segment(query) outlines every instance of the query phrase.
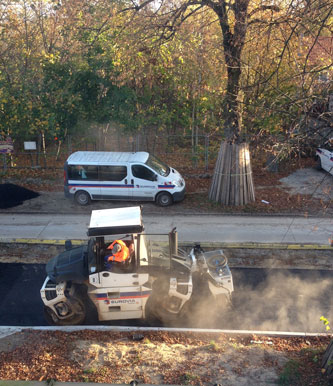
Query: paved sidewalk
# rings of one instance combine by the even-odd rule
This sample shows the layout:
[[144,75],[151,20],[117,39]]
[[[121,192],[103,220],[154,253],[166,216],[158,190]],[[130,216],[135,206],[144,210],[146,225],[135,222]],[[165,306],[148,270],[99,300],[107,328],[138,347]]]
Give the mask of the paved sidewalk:
[[[330,245],[330,241],[333,237],[333,218],[258,216],[245,216],[205,215],[143,215],[146,233],[168,233],[172,228],[177,227],[180,242],[199,242],[242,243],[268,243],[291,244],[313,244]],[[79,214],[75,215],[69,214],[8,214],[0,213],[0,235],[3,240],[16,238],[61,240],[66,239],[86,239],[87,228],[90,220],[90,215]]]

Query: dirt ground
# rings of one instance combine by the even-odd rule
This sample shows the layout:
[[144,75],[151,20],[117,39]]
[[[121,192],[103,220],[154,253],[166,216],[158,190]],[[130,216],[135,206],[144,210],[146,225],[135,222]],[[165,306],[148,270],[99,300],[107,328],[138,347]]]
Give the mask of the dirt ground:
[[82,331],[76,332],[46,331],[35,331],[28,330],[0,339],[0,380],[31,380],[44,381],[52,379],[65,382],[87,382],[129,384],[133,380],[147,384],[193,385],[256,386],[271,384],[290,385],[329,385],[329,379],[322,373],[320,365],[322,356],[329,342],[329,337],[310,337],[288,338],[248,335],[246,336],[211,333],[131,332]]
[[[254,169],[254,177],[256,197],[256,202],[242,207],[226,207],[210,201],[207,197],[212,173],[202,174],[196,174],[194,170],[188,170],[184,173],[186,184],[187,193],[184,201],[165,208],[161,208],[151,202],[140,203],[143,207],[143,212],[161,214],[166,212],[170,214],[175,213],[220,213],[289,214],[327,216],[333,214],[333,176],[323,171],[319,171],[314,168],[315,164],[314,159],[304,159],[286,166],[280,173],[269,172],[263,167]],[[63,190],[63,170],[16,169],[10,171],[0,179],[0,193],[2,200],[1,211],[7,212],[70,213],[90,213],[92,209],[99,209],[133,205],[133,202],[110,201],[95,201],[87,207],[81,207],[74,202],[64,197]],[[16,206],[10,201],[6,208],[4,192],[5,184],[12,184],[29,189],[33,192],[38,192],[39,196],[29,199],[18,200]]]

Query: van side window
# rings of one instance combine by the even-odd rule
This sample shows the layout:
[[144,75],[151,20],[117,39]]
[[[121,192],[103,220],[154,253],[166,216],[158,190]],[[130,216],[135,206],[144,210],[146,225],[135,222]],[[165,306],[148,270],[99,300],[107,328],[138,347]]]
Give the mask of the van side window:
[[127,177],[127,166],[120,166],[117,165],[113,166],[99,166],[99,179],[103,181],[120,181]]
[[79,165],[68,165],[68,179],[71,180],[87,180],[94,181],[98,180],[98,167],[96,166],[84,165],[83,166]]
[[155,181],[157,180],[156,176],[157,177],[155,173],[154,173],[149,169],[144,166],[140,165],[132,165],[132,174],[133,176],[138,178],[147,180],[151,181]]

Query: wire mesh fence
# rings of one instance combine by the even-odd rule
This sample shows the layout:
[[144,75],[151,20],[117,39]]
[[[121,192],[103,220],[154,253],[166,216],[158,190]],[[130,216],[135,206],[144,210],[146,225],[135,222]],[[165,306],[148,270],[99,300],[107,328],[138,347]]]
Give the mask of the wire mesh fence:
[[199,172],[206,172],[214,166],[217,156],[222,138],[220,135],[199,135],[194,138],[189,135],[150,135],[138,134],[134,136],[117,134],[108,137],[102,141],[96,138],[82,137],[78,138],[68,136],[64,143],[55,142],[47,144],[44,150],[37,146],[35,150],[24,150],[24,143],[14,143],[14,151],[10,154],[2,154],[3,159],[2,166],[4,171],[10,168],[43,168],[62,169],[65,162],[69,155],[76,151],[107,151],[130,152],[146,151],[156,156],[171,166],[181,170],[194,169]]

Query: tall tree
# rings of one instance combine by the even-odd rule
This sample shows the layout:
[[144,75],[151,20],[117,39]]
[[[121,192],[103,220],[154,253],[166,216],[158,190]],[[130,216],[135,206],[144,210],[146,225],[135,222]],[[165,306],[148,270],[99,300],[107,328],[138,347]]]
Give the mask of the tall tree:
[[[151,29],[155,29],[155,40],[172,38],[183,23],[195,14],[201,14],[208,9],[217,20],[220,26],[223,55],[227,73],[227,84],[225,90],[223,104],[224,109],[221,118],[221,127],[224,135],[216,165],[210,191],[210,198],[227,205],[242,205],[254,200],[254,192],[249,149],[241,129],[242,117],[243,96],[241,90],[242,71],[244,64],[242,55],[245,45],[249,25],[267,26],[266,30],[277,25],[286,30],[285,39],[276,51],[276,55],[269,72],[266,77],[259,80],[259,84],[269,84],[273,79],[279,81],[279,73],[285,62],[285,58],[292,55],[292,47],[302,24],[302,18],[315,17],[316,21],[320,12],[323,16],[323,21],[327,21],[332,11],[328,1],[323,0],[297,1],[291,0],[289,4],[283,1],[269,2],[262,0],[181,0],[177,1],[169,0],[162,0],[158,2],[151,0],[139,2],[131,2],[129,6],[122,11],[132,11],[145,17],[149,22]],[[316,29],[319,34],[321,29]],[[280,93],[285,96],[284,92]]]
[[173,37],[180,25],[190,17],[208,7],[217,16],[221,31],[224,59],[227,71],[227,85],[224,99],[223,130],[226,144],[222,142],[210,191],[210,198],[221,203],[234,205],[241,204],[254,200],[254,195],[251,170],[249,160],[248,147],[234,145],[243,141],[240,135],[240,119],[239,96],[242,65],[241,57],[247,30],[249,0],[234,0],[230,2],[223,0],[214,1],[210,0],[190,0],[181,2],[161,1],[158,6],[152,0],[148,0],[124,10],[132,9],[137,12],[143,10],[151,25],[158,27],[161,38],[168,39]]

